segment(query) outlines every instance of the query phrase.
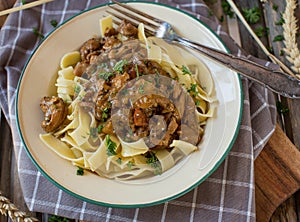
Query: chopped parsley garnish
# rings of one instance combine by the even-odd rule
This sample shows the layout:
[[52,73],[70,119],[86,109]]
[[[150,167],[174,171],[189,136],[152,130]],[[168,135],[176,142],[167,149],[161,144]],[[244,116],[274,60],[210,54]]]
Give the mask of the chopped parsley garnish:
[[38,31],[38,30],[35,26],[32,30],[34,34],[38,37],[42,39],[44,38],[44,35]]
[[134,166],[134,163],[131,161],[130,161],[127,163],[127,167],[130,169],[132,169],[132,166]]
[[192,75],[192,74],[188,68],[189,67],[187,67],[183,65],[182,64],[182,69],[183,75],[189,74],[187,75]]
[[252,7],[254,8],[247,9],[243,9],[243,14],[245,18],[248,23],[253,24],[257,23],[260,19],[261,15],[260,9],[257,7]]
[[84,173],[84,169],[78,166],[78,168],[76,172],[76,175],[78,175],[82,176]]
[[100,133],[101,133],[103,128],[104,128],[104,125],[99,125],[97,128],[97,132]]
[[113,73],[109,72],[104,72],[102,73],[101,73],[97,76],[100,78],[106,80],[104,81],[108,81],[110,77],[114,75]]
[[285,39],[284,38],[283,35],[278,35],[274,37],[273,42],[281,41]]
[[26,0],[22,0],[21,2],[23,6],[24,5],[26,4]]
[[74,92],[77,94],[79,94],[81,90],[81,87],[78,85],[77,84],[74,88]]
[[49,21],[51,22],[50,23],[54,28],[57,27],[58,23],[57,20],[53,19]]
[[110,139],[110,135],[108,133],[105,138],[105,143],[107,147],[107,155],[109,156],[113,156],[117,154],[116,152],[117,146],[115,142],[114,142]]
[[196,96],[198,93],[197,88],[197,84],[191,84],[190,89],[186,90],[193,96]]
[[108,118],[108,114],[106,112],[102,112],[102,116],[101,116],[103,120],[107,119]]
[[[109,116],[110,109],[107,107],[106,107],[102,110],[102,114],[101,117],[104,122]],[[108,105],[110,106],[110,102]]]
[[126,60],[121,60],[117,62],[113,68],[114,71],[117,71],[122,73],[124,69],[124,66],[128,64],[128,61]]
[[162,172],[161,166],[159,161],[154,152],[148,151],[150,152],[147,152],[145,156],[147,160],[146,161],[147,164],[151,166],[151,167],[155,169],[155,174],[161,174]]
[[200,105],[200,101],[198,100],[196,100],[195,103],[196,106],[199,106]]

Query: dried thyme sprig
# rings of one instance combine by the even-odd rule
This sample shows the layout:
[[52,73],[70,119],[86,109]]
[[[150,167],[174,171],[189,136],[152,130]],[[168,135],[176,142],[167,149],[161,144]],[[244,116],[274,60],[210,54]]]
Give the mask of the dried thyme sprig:
[[284,45],[285,45],[284,50],[286,57],[286,58],[292,65],[291,69],[297,73],[296,77],[300,79],[300,52],[298,47],[296,37],[297,39],[297,32],[299,28],[297,25],[297,20],[294,14],[297,6],[296,0],[286,0],[286,7],[284,12],[282,16],[284,21],[283,26],[282,24],[283,29]]

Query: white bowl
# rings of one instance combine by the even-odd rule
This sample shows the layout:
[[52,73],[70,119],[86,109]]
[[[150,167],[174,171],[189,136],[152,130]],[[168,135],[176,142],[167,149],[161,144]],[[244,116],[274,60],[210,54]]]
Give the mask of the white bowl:
[[[76,197],[88,202],[101,205],[115,207],[141,207],[162,203],[178,197],[186,193],[198,185],[217,169],[230,150],[237,136],[242,113],[242,95],[241,84],[238,74],[200,55],[196,54],[210,69],[215,84],[216,96],[218,101],[216,115],[208,121],[199,151],[193,153],[174,167],[161,175],[146,179],[121,182],[100,177],[92,173],[86,173],[82,176],[76,176],[76,168],[69,162],[62,159],[46,147],[39,138],[39,134],[43,132],[40,126],[43,116],[39,106],[40,98],[46,95],[52,95],[55,91],[54,85],[60,60],[64,54],[79,48],[83,42],[95,35],[99,35],[99,18],[105,14],[106,4],[98,7],[85,11],[73,17],[58,27],[44,39],[40,45],[34,51],[24,69],[18,87],[16,109],[19,132],[29,157],[45,177],[58,187]],[[170,22],[183,36],[221,50],[226,51],[226,48],[219,38],[205,25],[195,18],[180,10],[159,4],[146,2],[132,2],[130,4],[155,16]]]

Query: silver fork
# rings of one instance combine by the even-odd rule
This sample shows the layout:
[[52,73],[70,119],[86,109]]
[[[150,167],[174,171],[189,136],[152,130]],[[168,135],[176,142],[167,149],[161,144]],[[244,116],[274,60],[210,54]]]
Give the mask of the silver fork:
[[146,34],[160,38],[161,38],[170,43],[176,43],[195,50],[210,58],[231,69],[265,86],[271,90],[283,96],[290,98],[300,98],[300,80],[292,76],[278,70],[273,70],[242,57],[238,57],[228,53],[205,46],[199,43],[180,36],[176,32],[169,23],[145,13],[127,4],[112,0],[116,4],[108,6],[115,11],[106,11],[119,20],[125,20],[129,21],[135,25],[142,23],[144,24]]

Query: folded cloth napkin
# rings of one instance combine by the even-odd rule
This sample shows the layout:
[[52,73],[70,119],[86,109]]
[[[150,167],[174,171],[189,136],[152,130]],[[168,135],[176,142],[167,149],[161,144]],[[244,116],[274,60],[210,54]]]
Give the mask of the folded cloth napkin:
[[[149,207],[131,209],[113,208],[95,205],[83,201],[71,196],[58,188],[41,175],[28,157],[21,142],[16,125],[15,106],[16,87],[22,70],[33,49],[37,46],[39,39],[32,31],[33,27],[37,28],[38,32],[45,34],[54,29],[49,21],[53,19],[60,23],[77,13],[100,4],[108,3],[104,0],[88,0],[84,1],[72,0],[58,0],[41,6],[11,14],[8,18],[0,33],[0,97],[1,107],[12,129],[15,155],[18,165],[18,170],[24,197],[30,211],[43,212],[82,220],[95,221],[207,221],[255,221],[255,209],[254,160],[265,144],[274,130],[276,119],[276,109],[273,94],[263,87],[242,78],[243,94],[243,112],[239,134],[233,147],[224,161],[213,174],[197,187],[188,193],[176,199],[162,204]],[[174,1],[156,0],[158,2],[176,7],[189,12],[205,23],[220,36],[232,53],[241,55],[241,51],[231,38],[224,32],[214,16],[210,16],[210,11],[202,0],[178,0]],[[264,65],[268,63],[264,61],[259,61]]]

